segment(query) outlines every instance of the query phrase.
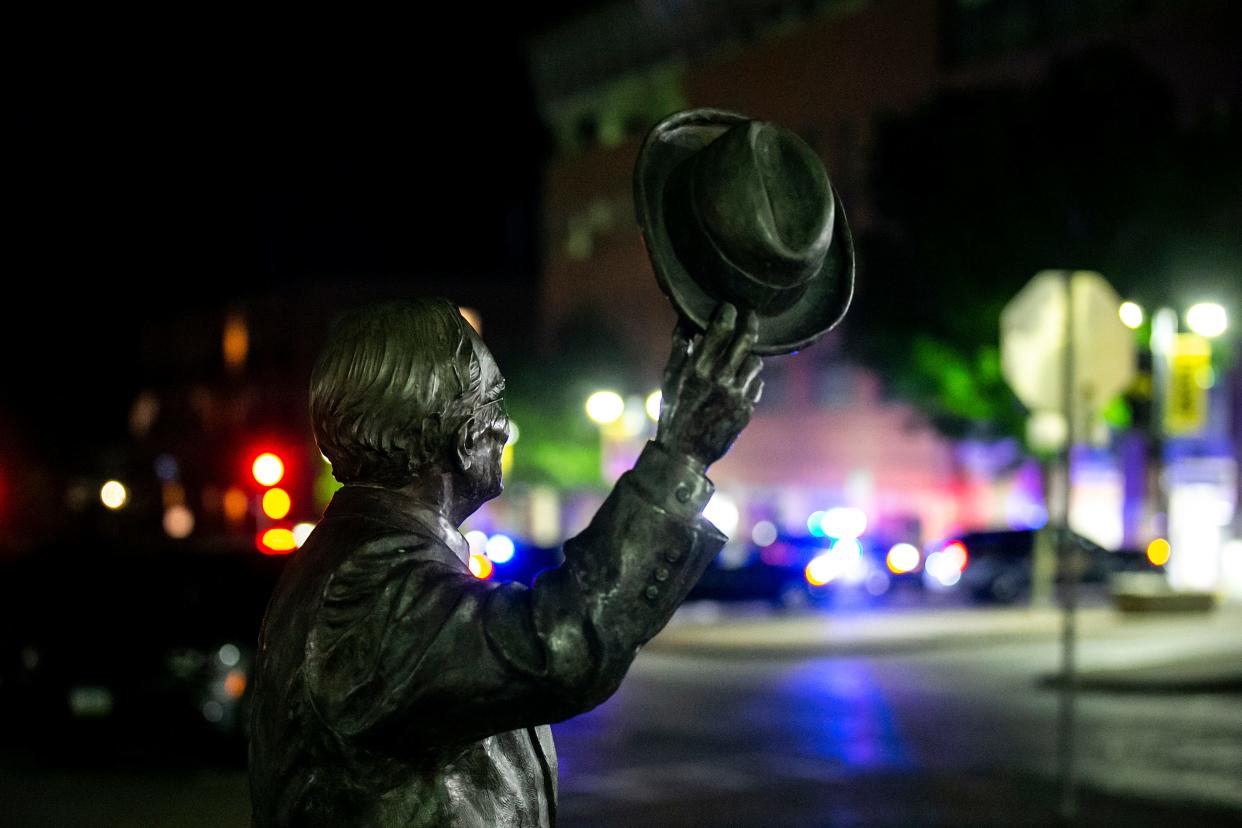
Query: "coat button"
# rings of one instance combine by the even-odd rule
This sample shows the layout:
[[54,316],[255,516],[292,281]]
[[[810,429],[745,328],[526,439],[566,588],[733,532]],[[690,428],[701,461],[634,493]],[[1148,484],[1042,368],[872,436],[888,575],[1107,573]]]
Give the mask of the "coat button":
[[647,588],[645,593],[647,598],[653,601],[658,598],[659,594],[659,590],[656,586],[652,585]]
[[676,548],[670,548],[665,553],[664,558],[670,563],[675,563],[681,558],[681,550]]
[[683,504],[688,503],[691,497],[691,491],[688,485],[682,484],[676,489],[675,494],[676,499]]
[[663,582],[667,580],[669,576],[669,570],[664,567],[660,567],[655,570],[654,576],[656,581]]

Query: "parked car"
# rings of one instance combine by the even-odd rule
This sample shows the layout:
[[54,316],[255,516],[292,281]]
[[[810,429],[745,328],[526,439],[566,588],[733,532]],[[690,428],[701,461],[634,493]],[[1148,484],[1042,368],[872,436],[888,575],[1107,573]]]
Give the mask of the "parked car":
[[[997,531],[970,532],[936,545],[926,558],[925,579],[934,588],[964,590],[975,602],[1014,603],[1030,595],[1035,544],[1039,530]],[[1123,572],[1156,571],[1160,569],[1149,562],[1143,552],[1131,549],[1109,550],[1076,533],[1071,533],[1071,541],[1078,555],[1081,584],[1104,584],[1115,574]],[[1056,550],[1056,535],[1051,533],[1048,539]],[[1056,579],[1061,579],[1060,568],[1053,564]]]
[[[772,543],[761,548],[748,548],[741,556],[724,554],[710,565],[687,600],[746,601],[766,601],[781,608],[795,608],[813,604],[848,605],[869,604],[891,600],[899,594],[908,597],[922,593],[921,558],[916,546],[906,543],[896,544],[877,537],[834,539],[822,536],[781,536]],[[912,559],[895,566],[889,554],[898,544],[914,554]],[[734,556],[734,566],[724,562]]]
[[97,547],[49,549],[7,567],[3,574],[0,643],[0,715],[7,739],[72,754],[97,750],[120,756],[134,750],[211,742],[243,760],[244,731],[253,657],[263,612],[285,559],[257,554],[252,548],[207,553],[175,547],[133,552]]

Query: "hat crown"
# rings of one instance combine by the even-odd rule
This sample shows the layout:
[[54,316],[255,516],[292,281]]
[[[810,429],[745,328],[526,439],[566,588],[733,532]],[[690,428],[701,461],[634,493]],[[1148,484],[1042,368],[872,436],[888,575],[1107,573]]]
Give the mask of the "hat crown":
[[705,234],[735,268],[774,288],[788,288],[803,283],[818,271],[831,244],[834,219],[834,200],[825,167],[813,149],[792,132],[768,123],[752,121],[734,126],[694,156],[692,207]]
[[719,109],[699,108],[670,114],[652,129],[639,152],[634,175],[636,215],[658,283],[684,320],[704,331],[722,301],[758,314],[758,341],[752,352],[763,355],[788,353],[809,345],[840,322],[851,302],[854,280],[854,249],[847,219],[817,154],[796,136],[775,126]]

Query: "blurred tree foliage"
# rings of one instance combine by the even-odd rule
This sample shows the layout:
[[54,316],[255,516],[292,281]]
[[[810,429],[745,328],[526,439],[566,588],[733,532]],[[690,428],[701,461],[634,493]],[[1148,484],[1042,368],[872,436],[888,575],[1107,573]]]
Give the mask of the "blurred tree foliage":
[[[879,123],[871,160],[871,182],[877,214],[876,230],[860,240],[858,295],[849,323],[865,359],[886,378],[890,391],[918,403],[946,434],[993,436],[1022,433],[1025,412],[999,375],[999,311],[1033,274],[1047,268],[1096,269],[1123,295],[1151,308],[1165,303],[1178,307],[1206,296],[1238,306],[1242,261],[1242,134],[1239,102],[1220,99],[1202,111],[1180,111],[1170,89],[1153,71],[1128,52],[1111,47],[1087,51],[1056,63],[1036,84],[946,91],[912,114]],[[1126,422],[1124,413],[1112,409],[1110,420]]]
[[600,431],[586,416],[583,404],[592,391],[609,388],[623,392],[635,386],[628,366],[638,364],[605,320],[588,314],[572,317],[556,331],[554,346],[548,353],[536,354],[503,366],[507,379],[506,402],[511,419],[520,426],[520,440],[514,447],[514,464],[508,480],[516,484],[529,483],[549,484],[563,489],[601,487]]

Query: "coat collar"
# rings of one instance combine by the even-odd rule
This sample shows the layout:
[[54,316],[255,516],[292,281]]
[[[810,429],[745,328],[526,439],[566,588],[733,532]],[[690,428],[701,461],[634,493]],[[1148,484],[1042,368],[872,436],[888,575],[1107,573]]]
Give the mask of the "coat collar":
[[335,517],[360,516],[389,525],[402,532],[429,533],[446,546],[464,563],[469,560],[469,547],[461,532],[446,518],[434,509],[395,490],[372,486],[347,484],[335,493],[324,515],[325,519]]

